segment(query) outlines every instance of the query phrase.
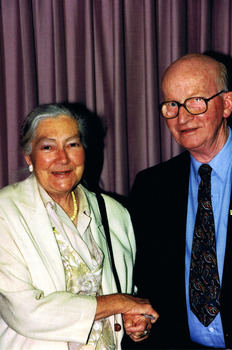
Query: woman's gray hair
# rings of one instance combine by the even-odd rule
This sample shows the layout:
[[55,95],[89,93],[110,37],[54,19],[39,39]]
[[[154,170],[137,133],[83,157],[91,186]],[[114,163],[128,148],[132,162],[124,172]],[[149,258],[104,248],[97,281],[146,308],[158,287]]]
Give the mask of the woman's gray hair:
[[71,118],[76,121],[80,135],[80,139],[85,150],[87,147],[86,141],[87,137],[86,132],[87,134],[87,129],[86,122],[84,116],[80,114],[80,115],[76,113],[71,109],[62,104],[57,104],[47,104],[41,105],[37,107],[28,114],[24,121],[22,125],[20,137],[20,146],[22,150],[25,155],[30,155],[32,150],[32,146],[31,145],[36,133],[39,123],[43,120],[47,118],[55,118],[61,115],[65,115]]

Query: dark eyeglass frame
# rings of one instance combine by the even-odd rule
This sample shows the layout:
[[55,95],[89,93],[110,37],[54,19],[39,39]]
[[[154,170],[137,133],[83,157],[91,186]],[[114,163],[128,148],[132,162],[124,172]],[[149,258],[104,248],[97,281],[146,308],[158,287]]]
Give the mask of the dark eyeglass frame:
[[[227,92],[223,90],[214,95],[209,98],[205,98],[200,96],[194,96],[185,100],[184,103],[180,103],[177,101],[172,100],[170,101],[165,101],[158,106],[160,113],[165,119],[173,119],[177,117],[178,116],[180,107],[182,107],[183,106],[186,110],[187,112],[193,115],[197,115],[205,113],[208,109],[208,103],[209,101],[222,93],[223,93]],[[197,113],[192,113],[187,109],[186,105],[185,105],[187,101],[195,98],[200,98],[204,100],[206,107],[206,108],[203,112]],[[178,111],[176,115],[173,117],[169,118],[165,117],[162,113],[162,106],[167,103],[169,103],[170,102],[174,102],[176,103],[178,107]]]

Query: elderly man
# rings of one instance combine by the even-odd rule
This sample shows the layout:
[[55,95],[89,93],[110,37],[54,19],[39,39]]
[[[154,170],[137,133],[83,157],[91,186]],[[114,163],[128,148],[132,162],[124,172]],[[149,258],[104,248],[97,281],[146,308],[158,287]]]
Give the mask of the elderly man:
[[176,61],[166,70],[162,82],[164,101],[160,106],[160,110],[173,137],[186,151],[170,160],[141,172],[137,175],[130,195],[130,209],[137,237],[138,251],[135,278],[141,295],[147,295],[160,315],[160,319],[149,343],[143,344],[144,348],[201,348],[208,347],[223,348],[232,346],[232,234],[231,221],[232,147],[232,138],[231,131],[226,122],[232,111],[232,92],[228,92],[226,68],[223,64],[208,56],[197,54],[189,54]]

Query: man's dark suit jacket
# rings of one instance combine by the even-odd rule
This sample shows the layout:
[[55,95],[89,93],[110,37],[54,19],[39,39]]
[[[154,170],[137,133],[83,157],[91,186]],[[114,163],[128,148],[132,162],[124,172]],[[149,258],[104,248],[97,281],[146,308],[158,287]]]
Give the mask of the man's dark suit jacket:
[[[150,339],[141,343],[141,349],[170,348],[194,348],[190,341],[187,318],[185,290],[185,247],[186,225],[190,165],[190,154],[186,151],[180,155],[168,161],[140,172],[136,177],[130,196],[130,211],[135,230],[137,243],[137,259],[135,271],[135,283],[139,289],[139,295],[150,299],[153,306],[161,316],[151,331]],[[232,216],[229,216],[228,208],[228,226],[227,243],[222,286],[221,312],[227,348],[232,348],[232,228]]]

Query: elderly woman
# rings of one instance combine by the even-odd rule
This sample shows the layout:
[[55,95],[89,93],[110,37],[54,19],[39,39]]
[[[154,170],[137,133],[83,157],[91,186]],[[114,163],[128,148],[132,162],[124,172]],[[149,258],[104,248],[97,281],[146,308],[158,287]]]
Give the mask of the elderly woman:
[[[117,202],[104,194],[116,267],[123,293],[118,293],[115,281],[96,196],[80,184],[85,166],[85,118],[77,115],[63,105],[49,104],[38,107],[29,114],[23,124],[20,142],[26,161],[32,174],[24,181],[6,187],[0,191],[0,345],[0,350],[95,349],[119,349],[123,333],[121,314],[123,315],[125,330],[135,342],[147,338],[152,323],[158,316],[148,300],[132,297],[132,274],[135,255],[135,242],[131,222],[127,211]],[[152,321],[142,314],[147,314],[154,317]]]

